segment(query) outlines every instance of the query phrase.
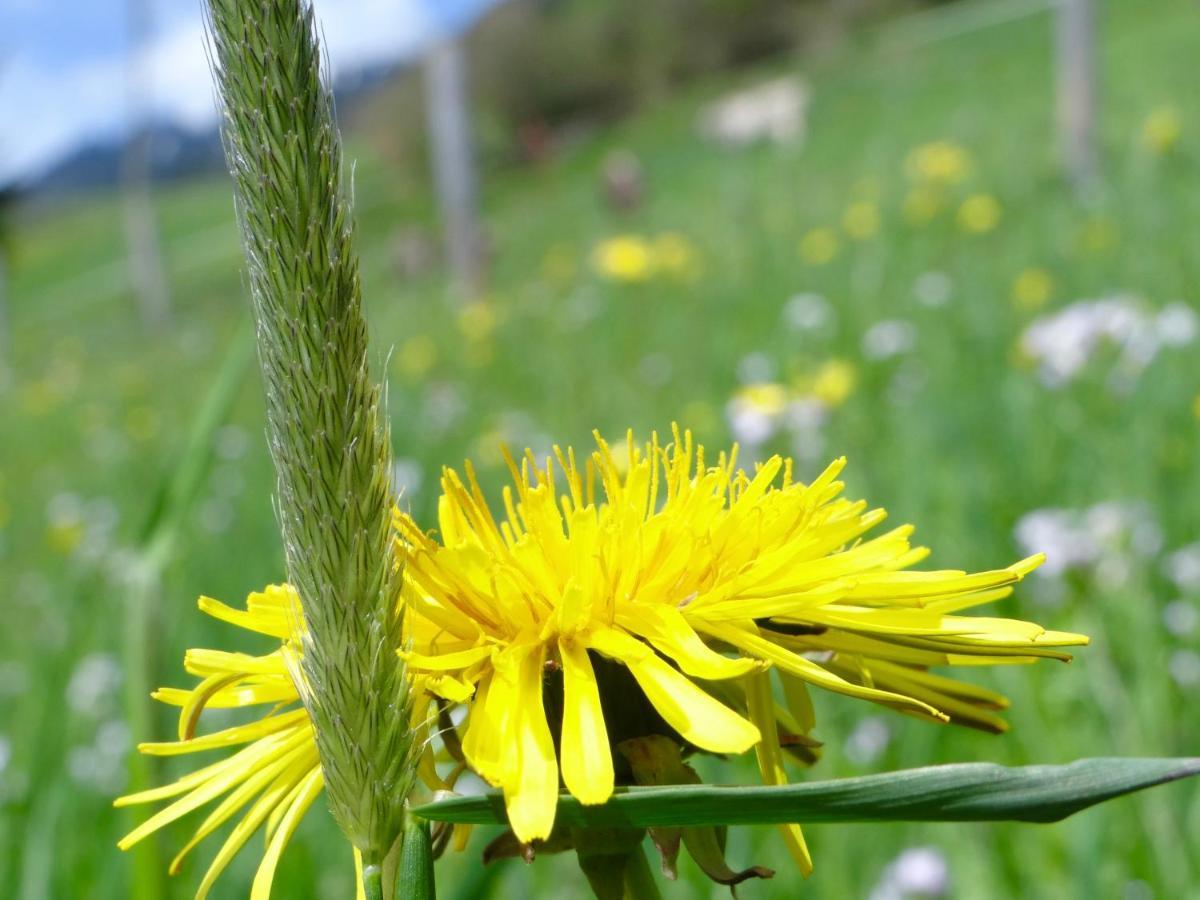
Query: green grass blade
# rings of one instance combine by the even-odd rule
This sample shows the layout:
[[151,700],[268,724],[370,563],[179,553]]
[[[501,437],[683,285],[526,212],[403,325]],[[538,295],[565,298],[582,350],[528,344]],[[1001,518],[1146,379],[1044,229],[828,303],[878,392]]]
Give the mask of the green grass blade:
[[[698,785],[620,788],[609,802],[587,808],[568,795],[559,796],[558,821],[566,826],[591,827],[712,826],[716,825],[898,821],[990,821],[1055,822],[1090,806],[1135,791],[1200,773],[1200,758],[1093,758],[1062,765],[1044,765],[1010,768],[993,764],[974,763],[927,767],[861,777],[770,787],[751,787]],[[415,814],[431,820],[477,824],[506,823],[502,797],[497,791],[481,795],[445,799],[413,809]]]

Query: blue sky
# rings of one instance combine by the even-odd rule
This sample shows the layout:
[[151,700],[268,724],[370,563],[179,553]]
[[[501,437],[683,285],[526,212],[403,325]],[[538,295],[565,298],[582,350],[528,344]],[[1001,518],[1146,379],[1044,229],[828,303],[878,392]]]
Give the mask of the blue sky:
[[[131,52],[128,36],[128,0],[0,0],[0,183],[34,173],[87,138],[120,132],[139,111],[167,117],[193,128],[209,127],[216,117],[204,48],[200,0],[135,0],[148,9],[154,25],[152,35],[137,54]],[[411,56],[437,34],[459,27],[497,0],[314,0],[334,72]],[[135,98],[127,86],[131,70],[141,86]]]

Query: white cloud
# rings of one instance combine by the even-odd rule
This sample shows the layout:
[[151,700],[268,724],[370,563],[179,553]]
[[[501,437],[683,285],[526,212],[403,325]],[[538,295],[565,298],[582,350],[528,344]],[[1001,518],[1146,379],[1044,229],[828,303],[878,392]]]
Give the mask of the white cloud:
[[[141,52],[133,65],[140,88],[137,96],[130,92],[126,59],[118,56],[80,61],[76,64],[55,67],[37,63],[19,47],[0,66],[0,108],[5,129],[0,135],[0,182],[34,173],[86,139],[117,133],[125,127],[134,106],[194,129],[206,127],[215,119],[216,111],[204,47],[199,5],[188,4],[190,15],[172,14],[166,27]],[[315,0],[328,55],[335,73],[412,56],[436,30],[421,0]]]

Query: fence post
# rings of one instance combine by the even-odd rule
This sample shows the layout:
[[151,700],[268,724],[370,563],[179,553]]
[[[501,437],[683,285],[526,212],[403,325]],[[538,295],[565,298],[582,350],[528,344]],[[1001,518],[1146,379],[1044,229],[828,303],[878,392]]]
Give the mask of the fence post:
[[1097,106],[1096,22],[1094,0],[1057,0],[1056,25],[1057,68],[1058,72],[1057,98],[1060,151],[1065,173],[1077,190],[1085,189],[1098,175],[1099,163],[1096,142]]
[[141,55],[150,31],[150,11],[147,0],[127,0],[129,39],[128,56],[125,69],[127,105],[136,129],[126,144],[121,161],[121,183],[129,269],[133,289],[144,325],[157,328],[165,325],[170,317],[170,295],[162,258],[159,230],[151,193],[151,135],[145,100],[149,75]]
[[483,290],[484,276],[482,234],[478,220],[478,191],[472,151],[468,107],[465,57],[460,40],[449,38],[434,45],[425,58],[426,101],[432,166],[439,209],[442,220],[445,250],[454,284],[462,296],[477,296]]

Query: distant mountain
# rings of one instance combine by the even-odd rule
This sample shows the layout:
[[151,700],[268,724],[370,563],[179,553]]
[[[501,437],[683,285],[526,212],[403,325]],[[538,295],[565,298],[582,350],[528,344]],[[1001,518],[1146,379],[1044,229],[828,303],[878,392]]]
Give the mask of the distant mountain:
[[[52,202],[95,189],[116,187],[120,182],[122,162],[131,138],[128,134],[87,142],[59,159],[42,172],[19,185],[22,195],[41,203]],[[158,121],[149,126],[149,139],[152,179],[164,183],[201,174],[221,171],[224,166],[222,145],[216,126],[198,131],[189,130],[169,121]],[[362,69],[339,77],[334,87],[335,103],[344,108],[352,105],[372,92],[404,66],[395,62]]]

